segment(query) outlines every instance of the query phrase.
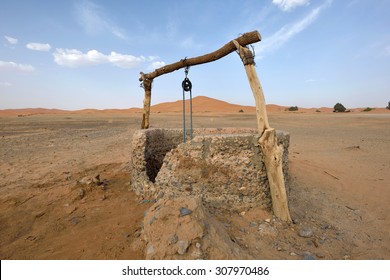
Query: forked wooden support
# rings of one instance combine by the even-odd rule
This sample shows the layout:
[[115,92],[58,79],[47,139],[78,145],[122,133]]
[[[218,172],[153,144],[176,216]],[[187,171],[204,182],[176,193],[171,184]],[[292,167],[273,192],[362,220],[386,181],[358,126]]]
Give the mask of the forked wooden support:
[[233,41],[243,62],[246,72],[256,103],[256,110],[258,129],[260,136],[259,143],[265,158],[265,163],[267,175],[270,186],[273,212],[279,218],[284,221],[291,222],[291,218],[288,205],[288,202],[283,173],[282,166],[283,147],[277,143],[276,130],[269,126],[268,118],[266,108],[264,95],[255,67],[254,57],[251,51],[246,47],[241,46],[237,41]]

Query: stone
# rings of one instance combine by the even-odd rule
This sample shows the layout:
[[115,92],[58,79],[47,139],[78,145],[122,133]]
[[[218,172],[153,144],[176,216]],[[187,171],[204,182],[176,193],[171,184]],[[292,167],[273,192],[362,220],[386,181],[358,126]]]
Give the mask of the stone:
[[180,216],[182,217],[188,215],[189,215],[193,212],[192,211],[186,208],[182,207],[181,207],[179,211],[180,211]]
[[149,225],[152,225],[153,223],[156,219],[154,216],[152,216],[149,221]]
[[169,238],[168,243],[169,245],[173,245],[177,243],[178,241],[178,236],[175,234],[170,237]]
[[92,178],[92,182],[96,184],[97,185],[101,185],[102,183],[100,179],[100,174],[98,174]]
[[146,254],[149,255],[156,253],[155,252],[154,246],[151,244],[148,248]]
[[277,230],[268,223],[261,223],[258,228],[259,232],[265,235],[276,236],[277,234]]
[[329,224],[325,224],[321,226],[321,229],[324,230],[331,229],[332,227],[333,226]]
[[178,243],[178,251],[177,249],[178,254],[183,255],[187,252],[188,246],[189,248],[190,242],[187,240],[180,240]]
[[69,222],[74,225],[76,225],[81,222],[81,217],[76,217],[78,216],[74,217],[73,217],[69,219]]
[[258,223],[257,225],[257,222],[251,222],[249,225],[249,227],[257,227]]
[[312,253],[308,252],[304,252],[303,255],[303,260],[316,260],[316,258]]
[[92,180],[90,177],[84,177],[78,181],[78,183],[86,185],[88,185],[92,184],[93,181]]
[[79,192],[79,199],[85,198],[84,197],[86,193],[84,189],[80,189]]
[[313,231],[308,227],[302,227],[299,231],[299,233],[298,233],[300,237],[309,238],[313,236]]

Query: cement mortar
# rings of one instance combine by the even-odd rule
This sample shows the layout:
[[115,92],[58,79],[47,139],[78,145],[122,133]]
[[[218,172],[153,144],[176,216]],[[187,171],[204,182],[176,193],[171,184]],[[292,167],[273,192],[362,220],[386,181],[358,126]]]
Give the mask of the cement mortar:
[[[263,155],[258,143],[259,137],[256,130],[250,129],[225,128],[221,129],[194,129],[194,139],[183,144],[183,131],[179,129],[157,129],[139,130],[133,135],[132,150],[132,169],[131,188],[143,199],[150,199],[171,198],[185,196],[198,196],[211,207],[221,208],[231,210],[244,211],[255,206],[260,206],[266,209],[271,209],[271,200],[269,186],[265,168]],[[284,147],[283,160],[283,170],[287,186],[288,170],[288,157],[289,133],[277,131],[278,143]]]

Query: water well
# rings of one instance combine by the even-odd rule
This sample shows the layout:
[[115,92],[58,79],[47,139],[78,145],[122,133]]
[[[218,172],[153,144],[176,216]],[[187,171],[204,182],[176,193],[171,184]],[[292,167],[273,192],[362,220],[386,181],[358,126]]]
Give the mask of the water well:
[[[271,195],[264,162],[264,157],[258,144],[259,136],[255,129],[225,128],[214,128],[210,129],[195,129],[193,133],[194,139],[183,144],[183,129],[152,129],[136,131],[133,136],[131,162],[132,170],[131,187],[142,199],[159,199],[163,197],[168,198],[192,195],[202,197],[203,201],[213,207],[240,211],[244,211],[255,206],[260,206],[267,210],[271,209]],[[282,162],[285,181],[288,177],[288,158],[289,134],[282,131],[277,132],[278,143],[284,148]]]

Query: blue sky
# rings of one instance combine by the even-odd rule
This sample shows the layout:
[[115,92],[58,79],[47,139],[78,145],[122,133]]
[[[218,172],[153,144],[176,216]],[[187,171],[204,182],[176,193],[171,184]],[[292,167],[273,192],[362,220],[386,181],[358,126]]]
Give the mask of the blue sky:
[[[224,0],[185,1],[79,0],[49,1],[39,0],[2,0],[0,13],[0,109],[38,107],[68,109],[97,108],[119,108],[142,107],[143,91],[138,82],[139,72],[148,72],[186,57],[193,57],[214,51],[242,33],[258,30],[262,36],[262,41],[254,45],[258,74],[263,87],[267,103],[290,106],[309,107],[332,106],[339,101],[347,107],[385,107],[390,98],[390,0],[385,0]],[[233,53],[226,57],[213,63],[191,67],[189,77],[193,84],[193,96],[204,95],[237,104],[250,105],[255,104],[242,64],[237,54]],[[152,98],[153,104],[181,99],[184,69],[154,79]]]

